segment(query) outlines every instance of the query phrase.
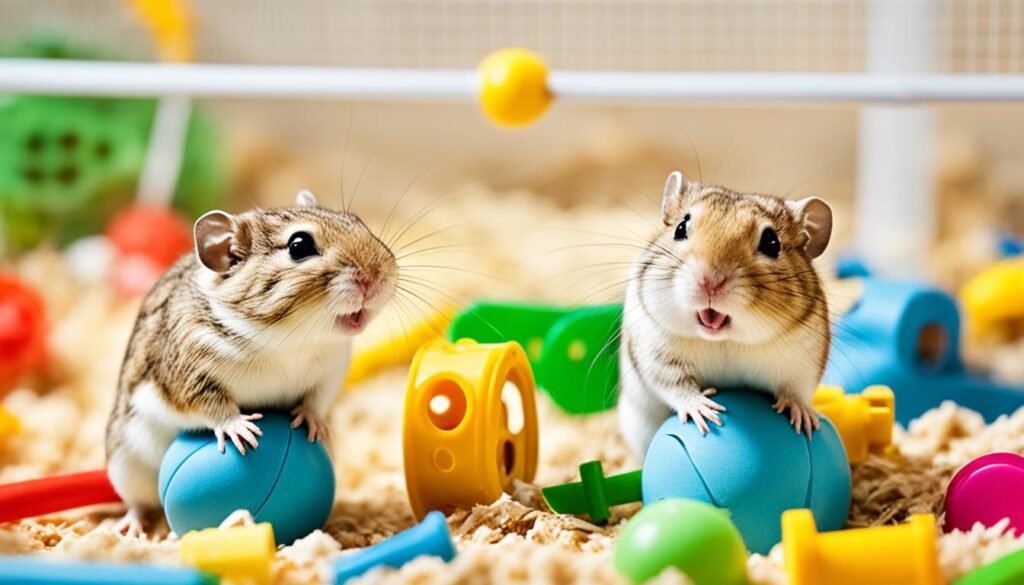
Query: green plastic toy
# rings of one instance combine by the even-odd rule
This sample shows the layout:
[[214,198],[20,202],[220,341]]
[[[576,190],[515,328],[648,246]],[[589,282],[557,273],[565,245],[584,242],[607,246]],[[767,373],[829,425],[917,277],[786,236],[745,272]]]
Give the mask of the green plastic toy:
[[[18,250],[30,248],[49,238],[62,246],[84,235],[99,233],[114,211],[134,199],[136,185],[143,165],[156,104],[155,100],[74,98],[23,95],[0,97],[0,184],[0,247]],[[201,116],[192,116],[174,205],[191,217],[223,204],[227,183],[221,151],[211,126]],[[43,37],[23,46],[13,54],[30,57],[89,58],[95,55]]]
[[724,510],[699,501],[679,498],[668,498],[644,507],[630,520],[619,536],[613,552],[613,562],[616,569],[634,583],[641,583],[655,577],[668,567],[675,567],[687,575],[695,585],[744,585],[748,582],[746,568],[747,551],[739,532]]
[[1016,585],[1024,582],[1024,550],[1019,550],[1003,557],[992,563],[979,568],[956,581],[954,585]]
[[610,506],[642,501],[641,480],[641,471],[637,470],[609,477],[604,476],[602,464],[597,460],[582,463],[579,467],[581,481],[562,485],[543,488],[542,492],[549,506],[556,512],[566,514],[587,515],[594,524],[604,524],[610,517]]
[[455,317],[449,330],[450,340],[469,338],[482,343],[501,342],[515,340],[526,349],[539,384],[561,409],[572,414],[584,414],[604,411],[616,405],[618,374],[618,336],[621,320],[621,304],[576,308],[520,303],[477,302]]

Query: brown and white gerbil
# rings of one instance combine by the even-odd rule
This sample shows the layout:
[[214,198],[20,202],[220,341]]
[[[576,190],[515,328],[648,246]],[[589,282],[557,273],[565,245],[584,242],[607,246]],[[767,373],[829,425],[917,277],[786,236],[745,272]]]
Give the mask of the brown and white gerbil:
[[818,427],[818,418],[811,406],[811,399],[825,367],[830,341],[828,309],[822,285],[810,261],[824,251],[831,236],[832,216],[829,206],[815,197],[792,202],[766,195],[741,193],[691,182],[678,171],[668,175],[661,208],[664,227],[632,265],[625,298],[621,340],[619,414],[620,431],[640,461],[659,426],[675,411],[684,423],[690,418],[706,434],[709,420],[720,425],[723,407],[711,398],[719,387],[751,386],[774,393],[776,412],[787,410],[796,432]]
[[212,429],[223,452],[227,439],[242,453],[258,446],[260,408],[293,408],[293,428],[306,423],[310,442],[329,436],[325,417],[350,364],[350,340],[380,311],[394,293],[398,271],[394,254],[357,216],[320,207],[310,192],[299,192],[295,207],[249,211],[235,216],[219,211],[208,212],[194,225],[195,253],[182,257],[145,296],[126,351],[115,402],[106,433],[107,468],[113,486],[129,508],[118,529],[125,533],[140,535],[145,512],[159,508],[157,477],[162,456],[174,437],[183,429]]

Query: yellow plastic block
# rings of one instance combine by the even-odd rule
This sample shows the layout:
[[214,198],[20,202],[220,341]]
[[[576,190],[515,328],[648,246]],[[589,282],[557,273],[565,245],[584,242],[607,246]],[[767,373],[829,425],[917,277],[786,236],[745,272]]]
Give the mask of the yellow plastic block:
[[346,380],[347,388],[386,368],[408,364],[423,345],[442,337],[455,314],[455,308],[447,308],[415,324],[400,337],[392,338],[357,352],[354,356]]
[[403,430],[404,469],[411,506],[418,520],[434,509],[450,514],[455,508],[490,503],[512,488],[513,480],[531,481],[536,471],[538,456],[538,431],[533,374],[525,352],[518,343],[479,344],[471,340],[455,342],[438,341],[423,347],[414,358],[410,371],[404,409]]
[[913,515],[908,523],[901,525],[845,530],[819,534],[811,511],[806,509],[784,511],[782,518],[782,539],[784,551],[784,563],[789,585],[941,585],[945,583],[938,562],[935,518],[932,514]]
[[819,387],[813,399],[813,406],[834,424],[845,446],[850,463],[854,464],[864,462],[870,453],[881,454],[888,452],[892,446],[892,431],[895,420],[895,401],[893,391],[887,386],[872,386],[867,388],[860,394],[845,394],[842,388],[824,385]]
[[996,263],[969,280],[962,289],[961,296],[965,314],[971,327],[971,331],[977,333],[986,333],[1001,322],[1009,320],[1024,319],[1024,258],[1013,258]]
[[0,407],[0,440],[8,436],[16,434],[21,431],[21,422],[19,418],[4,408]]
[[532,123],[541,117],[550,104],[552,97],[547,84],[548,69],[542,58],[534,52],[520,48],[506,48],[494,52],[487,56],[478,67],[480,82],[480,105],[485,115],[497,126],[509,128],[521,127]]
[[185,534],[180,543],[180,558],[184,564],[228,578],[235,582],[268,585],[271,580],[270,566],[276,550],[272,526],[268,523],[261,523],[254,526],[206,529]]

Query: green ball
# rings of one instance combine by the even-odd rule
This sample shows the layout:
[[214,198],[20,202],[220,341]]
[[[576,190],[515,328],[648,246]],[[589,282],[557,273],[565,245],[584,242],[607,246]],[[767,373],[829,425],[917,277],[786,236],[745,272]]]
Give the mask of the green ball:
[[746,564],[747,552],[742,537],[726,511],[700,501],[678,498],[668,498],[646,506],[630,520],[619,536],[613,552],[613,561],[617,570],[635,583],[640,583],[657,576],[667,567],[675,567],[687,575],[695,585],[743,585],[747,583]]

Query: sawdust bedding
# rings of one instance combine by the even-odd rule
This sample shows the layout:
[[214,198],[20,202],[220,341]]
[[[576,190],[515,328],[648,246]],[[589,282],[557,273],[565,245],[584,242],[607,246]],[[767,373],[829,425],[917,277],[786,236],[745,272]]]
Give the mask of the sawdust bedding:
[[[637,506],[620,507],[607,527],[594,526],[583,520],[549,513],[539,499],[539,487],[574,480],[579,462],[600,458],[608,473],[637,468],[617,435],[613,412],[573,419],[562,414],[542,395],[540,399],[541,455],[535,485],[519,484],[515,492],[491,504],[455,512],[448,520],[460,554],[449,564],[423,557],[398,570],[377,570],[359,579],[360,583],[620,583],[609,561],[616,535]],[[119,364],[137,305],[115,301],[103,286],[74,282],[56,254],[39,251],[22,259],[14,268],[45,293],[52,314],[54,369],[41,380],[30,381],[3,398],[3,406],[22,417],[24,430],[0,447],[0,482],[18,481],[63,472],[96,468],[103,464],[103,433]],[[594,294],[637,250],[615,245],[569,248],[580,243],[582,231],[604,235],[644,233],[631,227],[636,212],[611,208],[562,208],[528,193],[494,193],[477,185],[471,203],[457,202],[445,211],[445,220],[426,218],[420,228],[428,233],[459,222],[468,227],[464,241],[473,241],[474,266],[487,266],[502,278],[481,283],[464,274],[444,275],[445,295],[461,299],[485,295],[594,303]],[[381,374],[340,395],[331,413],[337,481],[336,504],[326,527],[278,551],[272,568],[277,583],[320,583],[330,559],[380,541],[414,523],[405,495],[401,447],[401,413],[405,374],[398,368]],[[896,428],[895,442],[901,454],[889,459],[873,458],[854,468],[850,527],[902,522],[919,511],[941,514],[944,486],[957,468],[977,456],[996,450],[1024,453],[1024,410],[987,425],[975,414],[947,403],[925,414],[906,429]],[[148,540],[126,539],[112,529],[122,509],[111,505],[0,525],[0,554],[39,554],[49,558],[169,564],[177,563],[177,543],[164,524],[156,526]],[[939,537],[942,572],[951,580],[1024,544],[999,526]],[[752,555],[748,562],[752,584],[785,584],[780,546],[766,556]],[[545,243],[517,235],[522,225],[536,225],[535,217],[546,217],[551,225],[574,226],[573,232],[555,230]],[[565,275],[592,262],[594,278],[568,279]],[[667,571],[658,583],[686,583],[685,576]]]

